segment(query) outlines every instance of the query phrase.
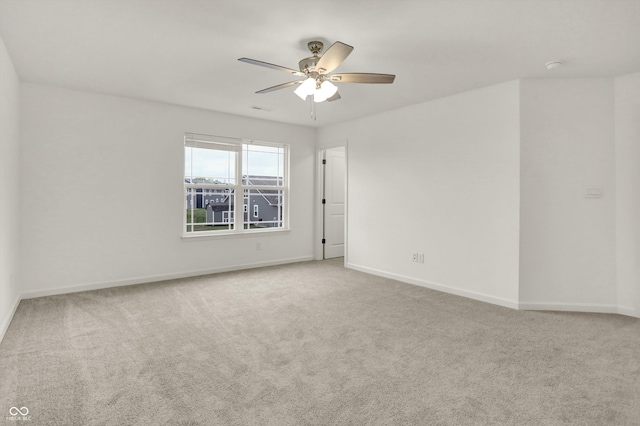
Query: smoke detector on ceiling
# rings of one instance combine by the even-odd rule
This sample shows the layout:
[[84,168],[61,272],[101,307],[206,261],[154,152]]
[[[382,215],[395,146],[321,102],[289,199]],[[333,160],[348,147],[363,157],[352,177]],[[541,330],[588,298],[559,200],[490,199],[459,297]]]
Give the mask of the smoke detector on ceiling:
[[548,70],[551,70],[556,69],[562,65],[564,63],[561,61],[550,61],[552,62],[547,62],[545,65]]

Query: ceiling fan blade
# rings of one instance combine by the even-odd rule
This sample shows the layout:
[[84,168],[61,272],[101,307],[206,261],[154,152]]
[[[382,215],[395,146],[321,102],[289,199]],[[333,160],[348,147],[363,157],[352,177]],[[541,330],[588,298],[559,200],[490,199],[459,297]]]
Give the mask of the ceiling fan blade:
[[389,84],[394,83],[395,75],[386,74],[366,73],[342,73],[340,74],[334,74],[329,76],[329,80],[333,82],[344,83],[359,83],[382,84]]
[[278,90],[297,85],[301,84],[304,81],[293,81],[281,84],[267,88],[261,90],[256,92],[256,94],[260,94],[267,93]]
[[336,91],[336,93],[332,96],[329,98],[327,98],[327,101],[330,102],[335,101],[341,99],[340,93]]
[[329,47],[323,55],[319,59],[315,68],[320,74],[326,74],[332,71],[340,65],[344,61],[354,48],[351,46],[338,41]]
[[302,76],[306,75],[304,73],[293,69],[273,64],[248,58],[239,58],[238,61],[256,65],[272,69],[286,72],[295,75]]

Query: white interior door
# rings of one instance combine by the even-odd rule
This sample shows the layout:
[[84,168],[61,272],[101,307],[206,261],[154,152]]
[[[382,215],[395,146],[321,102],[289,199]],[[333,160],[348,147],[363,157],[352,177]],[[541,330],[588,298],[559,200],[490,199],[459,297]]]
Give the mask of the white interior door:
[[345,147],[338,147],[325,150],[324,157],[325,161],[324,168],[324,197],[325,201],[324,208],[324,258],[326,259],[344,256],[345,240],[345,209],[346,187]]

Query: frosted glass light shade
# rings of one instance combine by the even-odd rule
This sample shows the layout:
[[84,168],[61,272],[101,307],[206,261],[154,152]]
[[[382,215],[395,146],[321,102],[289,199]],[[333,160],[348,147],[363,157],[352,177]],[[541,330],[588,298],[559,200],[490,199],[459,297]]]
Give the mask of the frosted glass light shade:
[[314,93],[314,102],[322,102],[334,95],[337,91],[337,87],[328,81],[324,81],[321,85],[320,89],[316,89]]
[[316,84],[315,79],[309,77],[294,90],[294,93],[298,96],[303,100],[304,100],[310,95],[314,94]]

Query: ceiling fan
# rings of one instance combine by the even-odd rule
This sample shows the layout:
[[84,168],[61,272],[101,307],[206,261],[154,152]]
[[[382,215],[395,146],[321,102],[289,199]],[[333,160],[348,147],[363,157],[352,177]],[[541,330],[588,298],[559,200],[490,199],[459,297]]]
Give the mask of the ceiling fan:
[[[299,71],[294,69],[248,58],[238,58],[239,61],[285,72],[300,77],[306,77],[305,79],[292,81],[257,91],[256,94],[262,94],[294,86],[300,86],[293,92],[304,100],[311,96],[313,103],[327,101],[331,102],[341,98],[336,86],[331,83],[360,83],[389,84],[394,82],[395,75],[370,73],[331,73],[344,61],[354,48],[344,43],[337,41],[329,47],[323,55],[319,55],[325,45],[319,41],[311,41],[307,45],[313,56],[302,59],[299,63]],[[314,113],[312,108],[312,117],[315,118]]]

